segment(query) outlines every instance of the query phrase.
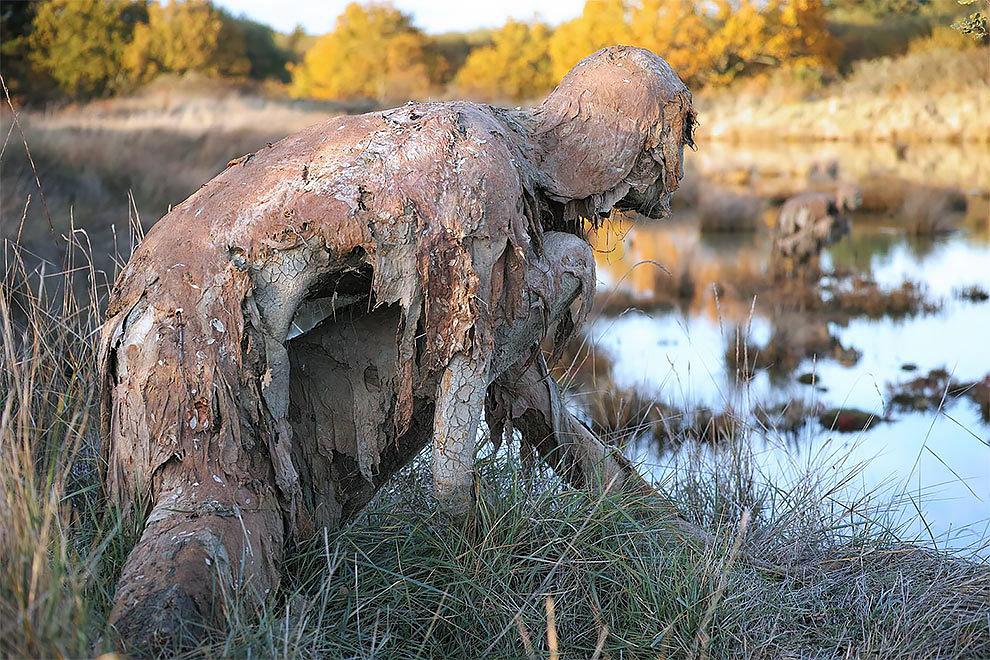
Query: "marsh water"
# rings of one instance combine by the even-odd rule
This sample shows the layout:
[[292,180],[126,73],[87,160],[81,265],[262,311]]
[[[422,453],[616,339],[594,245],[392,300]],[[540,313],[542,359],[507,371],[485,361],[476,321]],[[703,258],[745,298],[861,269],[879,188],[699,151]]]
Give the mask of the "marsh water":
[[[817,475],[835,478],[847,498],[863,493],[876,501],[895,501],[893,520],[904,536],[943,548],[986,556],[990,533],[990,332],[990,214],[987,210],[986,154],[952,152],[942,162],[966,162],[958,188],[967,195],[966,209],[951,220],[955,230],[917,236],[898,201],[854,215],[851,233],[821,254],[821,278],[815,278],[804,294],[793,294],[767,277],[771,243],[766,228],[776,212],[771,203],[754,232],[703,231],[696,213],[688,206],[663,223],[624,222],[599,231],[596,237],[600,312],[585,334],[612,386],[690,417],[699,411],[726,412],[738,419],[760,473],[783,489]],[[667,444],[644,431],[627,441],[626,452],[660,479],[689,453],[716,460],[719,438]],[[763,149],[760,161],[749,162],[744,185],[751,191],[761,187],[760,162],[787,163],[786,157],[771,160]],[[877,179],[873,171],[845,173],[846,178]],[[891,194],[887,182],[881,191],[864,190],[865,197]],[[793,193],[803,185],[799,174],[788,183]],[[800,174],[809,170],[806,161],[790,167]],[[791,299],[804,295],[815,301],[810,306]],[[878,168],[874,159],[861,155],[866,167]],[[866,285],[864,295],[841,297]],[[952,176],[940,171],[940,187]],[[702,196],[708,183],[694,183]]]

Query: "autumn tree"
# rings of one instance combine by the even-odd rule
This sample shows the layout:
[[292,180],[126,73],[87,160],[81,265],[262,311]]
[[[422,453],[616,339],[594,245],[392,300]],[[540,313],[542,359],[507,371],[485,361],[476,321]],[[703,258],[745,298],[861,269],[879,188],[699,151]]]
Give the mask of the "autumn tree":
[[[581,16],[560,25],[554,32],[550,40],[549,49],[551,61],[551,72],[555,80],[560,80],[571,67],[586,56],[606,46],[627,43],[629,35],[629,27],[627,21],[627,4],[622,0],[586,0]],[[663,57],[668,54],[660,53]]]
[[766,46],[767,54],[778,63],[793,67],[826,70],[833,69],[837,60],[839,46],[828,30],[826,18],[826,9],[822,0],[779,0],[769,3],[769,12],[773,33]]
[[243,17],[235,18],[223,13],[224,20],[232,25],[234,30],[240,33],[244,46],[245,55],[250,65],[249,76],[255,79],[278,79],[285,83],[289,81],[287,64],[295,59],[295,54],[289,45],[293,37],[285,38],[286,46],[280,45],[277,33],[269,26]]
[[755,63],[761,62],[763,46],[769,35],[770,27],[766,17],[753,0],[717,0],[718,12],[716,18],[718,27],[705,45],[704,50],[712,66],[709,75],[709,81],[717,83],[727,83],[740,75]]
[[290,91],[294,96],[328,99],[375,99],[380,101],[423,97],[430,93],[443,65],[431,48],[428,38],[412,24],[409,16],[386,4],[366,4],[350,3],[337,20],[333,31],[319,39],[306,54],[301,64],[291,67],[292,79]]
[[250,71],[250,63],[246,56],[243,38],[239,31],[205,0],[170,0],[165,6],[153,1],[148,6],[148,21],[135,26],[133,40],[124,51],[123,62],[133,80],[144,82],[163,72],[179,73],[197,72],[215,76],[244,76]]
[[696,83],[709,66],[704,45],[710,31],[707,18],[694,0],[587,0],[581,16],[560,26],[554,33],[550,46],[553,73],[557,79],[579,60],[604,46],[619,44],[638,46],[649,49],[663,56],[684,80],[690,83]]
[[505,98],[519,101],[544,95],[556,82],[552,74],[548,47],[550,36],[547,26],[542,23],[527,23],[509,20],[503,27],[492,34],[492,44],[472,50],[454,81],[454,86],[461,92],[475,98],[490,100]]
[[4,82],[10,94],[14,96],[36,91],[39,73],[33,69],[31,62],[31,31],[38,4],[23,2],[7,2],[0,4],[0,60]]
[[462,32],[455,31],[432,35],[431,40],[433,49],[444,62],[445,66],[442,77],[437,82],[444,84],[450,83],[463,66],[473,51],[492,44],[492,34],[496,31],[488,28],[479,28],[473,30]]
[[695,2],[691,0],[643,0],[631,11],[629,45],[643,47],[663,56],[682,79],[693,84],[703,79],[710,67],[711,63],[703,46],[712,35],[709,23]]
[[623,44],[647,48],[663,56],[686,82],[692,85],[724,84],[739,76],[752,74],[768,67],[786,66],[829,71],[834,69],[837,53],[836,42],[826,27],[826,9],[823,0],[587,0],[581,16],[560,26],[550,39],[552,71],[556,79],[583,57],[606,45]]
[[740,76],[749,75],[767,68],[785,66],[801,69],[834,70],[839,46],[827,29],[825,8],[822,0],[769,0],[761,3],[756,0],[718,0],[716,19],[718,27],[707,43],[707,56],[713,66],[708,81],[717,84],[726,83]]
[[143,17],[145,3],[137,3],[126,0],[47,0],[37,5],[30,38],[31,62],[36,68],[50,76],[64,93],[76,97],[100,95],[120,89],[127,81],[122,65],[125,52],[136,22]]

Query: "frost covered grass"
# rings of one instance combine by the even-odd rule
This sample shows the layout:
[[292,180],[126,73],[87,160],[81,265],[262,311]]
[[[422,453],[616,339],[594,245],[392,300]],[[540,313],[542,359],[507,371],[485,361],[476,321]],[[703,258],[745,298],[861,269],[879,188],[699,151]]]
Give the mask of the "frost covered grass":
[[[990,656],[990,568],[977,560],[943,554],[900,540],[886,502],[868,494],[847,501],[841,493],[848,475],[816,468],[789,485],[769,483],[753,467],[743,426],[722,441],[716,462],[684,459],[664,486],[687,517],[711,533],[713,542],[705,549],[692,549],[675,542],[669,522],[648,498],[624,494],[595,497],[571,490],[539,469],[524,470],[511,448],[481,459],[477,512],[467,528],[454,527],[431,508],[425,458],[415,462],[353,523],[339,531],[321,535],[289,554],[284,584],[261,608],[250,607],[236,592],[227,594],[228,625],[189,657],[286,657],[304,654],[332,657],[507,657],[734,656]],[[6,243],[0,309],[0,652],[5,656],[88,656],[114,649],[113,633],[106,624],[114,583],[140,526],[140,516],[110,507],[101,493],[94,339],[109,278],[90,265],[82,232],[74,233],[63,265],[28,271],[15,245]],[[622,426],[636,425],[638,416],[629,414]]]

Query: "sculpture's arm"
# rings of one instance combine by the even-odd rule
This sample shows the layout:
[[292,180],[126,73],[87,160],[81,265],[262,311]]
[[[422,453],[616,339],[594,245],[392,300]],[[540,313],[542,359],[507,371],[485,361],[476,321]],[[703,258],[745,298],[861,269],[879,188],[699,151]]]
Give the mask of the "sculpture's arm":
[[521,359],[504,373],[493,385],[486,402],[489,415],[511,422],[512,427],[520,431],[524,447],[534,449],[541,459],[572,487],[594,493],[624,490],[649,497],[653,507],[663,507],[672,525],[686,541],[703,545],[708,542],[707,536],[682,518],[677,506],[645,480],[618,449],[603,442],[567,409],[563,394],[541,356],[535,360]]
[[455,354],[445,367],[438,386],[434,419],[433,474],[435,490],[439,500],[455,515],[465,514],[470,505],[473,485],[473,469],[478,431],[488,386],[523,356],[533,356],[548,332],[569,316],[572,303],[580,299],[582,314],[589,308],[595,285],[593,255],[587,243],[574,235],[548,231],[544,236],[540,253],[530,249],[527,255],[522,305],[511,312],[514,317],[501,320],[494,329],[494,346],[490,355],[482,351]]
[[490,355],[481,356],[461,352],[453,355],[445,368],[438,385],[434,418],[433,459],[433,478],[436,495],[441,504],[454,516],[466,515],[472,503],[473,471],[479,425],[489,380]]
[[545,360],[540,356],[533,360],[521,360],[507,371],[492,389],[489,405],[504,405],[505,412],[513,427],[521,432],[524,443],[535,450],[548,465],[573,487],[591,491],[605,491],[624,488],[647,494],[656,494],[655,490],[639,475],[617,449],[602,442],[568,410],[562,392],[547,367]]

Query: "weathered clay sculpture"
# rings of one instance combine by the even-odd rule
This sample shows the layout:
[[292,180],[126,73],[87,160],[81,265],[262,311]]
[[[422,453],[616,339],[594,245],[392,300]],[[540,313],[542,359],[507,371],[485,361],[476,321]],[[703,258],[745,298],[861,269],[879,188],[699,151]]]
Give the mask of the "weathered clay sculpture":
[[849,213],[860,207],[861,195],[860,190],[851,184],[838,184],[835,194],[812,192],[796,195],[786,200],[780,211],[773,239],[772,258],[775,275],[779,277],[795,277],[814,278],[819,274],[818,258],[825,247],[836,242],[849,233],[851,225]]
[[582,60],[539,107],[514,111],[464,102],[418,103],[367,115],[335,117],[235,161],[156,224],[117,280],[102,338],[106,483],[112,496],[150,511],[145,528],[123,571],[111,616],[124,640],[136,650],[180,642],[183,622],[212,622],[222,616],[215,586],[225,580],[262,595],[275,588],[285,545],[352,518],[398,469],[432,441],[437,496],[449,510],[462,514],[470,505],[476,439],[483,410],[494,440],[517,428],[523,441],[575,486],[648,488],[633,470],[567,411],[539,347],[546,336],[559,348],[580,321],[594,291],[594,260],[584,237],[585,222],[598,223],[616,207],[660,218],[682,175],[683,147],[690,144],[694,115],[688,90],[663,60],[646,50],[612,46]]

